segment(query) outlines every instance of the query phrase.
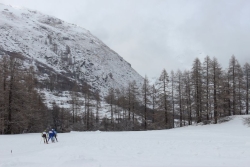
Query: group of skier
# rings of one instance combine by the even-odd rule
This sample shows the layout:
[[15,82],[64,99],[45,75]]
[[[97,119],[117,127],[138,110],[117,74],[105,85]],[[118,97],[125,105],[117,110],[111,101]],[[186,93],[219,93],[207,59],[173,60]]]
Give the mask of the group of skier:
[[42,137],[44,141],[44,143],[47,143],[48,145],[48,143],[51,138],[51,142],[54,143],[56,139],[57,143],[58,142],[57,137],[57,132],[53,129],[52,129],[47,133],[45,129],[42,133]]

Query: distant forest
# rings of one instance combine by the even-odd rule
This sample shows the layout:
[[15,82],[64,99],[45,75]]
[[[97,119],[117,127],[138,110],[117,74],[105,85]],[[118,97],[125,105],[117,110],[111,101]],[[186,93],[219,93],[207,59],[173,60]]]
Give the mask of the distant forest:
[[[104,131],[149,130],[167,129],[186,126],[194,124],[216,124],[224,121],[228,121],[230,115],[236,115],[249,114],[249,90],[250,68],[248,62],[241,66],[235,56],[230,57],[228,68],[223,69],[216,58],[211,59],[208,55],[202,62],[197,58],[193,61],[192,69],[182,71],[180,70],[168,72],[164,69],[155,83],[151,85],[147,76],[145,76],[143,86],[139,87],[135,81],[127,84],[128,86],[120,90],[111,88],[106,97],[101,97],[98,91],[93,89],[86,83],[76,83],[63,78],[58,82],[52,75],[42,82],[37,81],[35,72],[33,68],[24,68],[22,60],[12,56],[3,56],[0,61],[0,134],[13,134],[35,132],[40,132],[45,129],[53,128],[60,132],[67,132],[72,130],[79,131],[89,131],[100,130]],[[44,103],[43,98],[39,92],[42,88],[55,92],[70,91],[70,108],[60,108],[55,102],[51,102],[53,107],[49,109]],[[111,117],[104,116],[100,117],[101,103],[102,99],[106,100]]]
[[[106,101],[111,105],[111,112],[116,113],[112,106],[120,106],[123,110],[122,115],[117,115],[119,121],[129,120],[129,126],[124,126],[129,130],[166,129],[185,126],[195,124],[216,124],[224,121],[228,121],[229,117],[227,116],[236,115],[249,114],[249,90],[250,68],[249,64],[246,62],[242,68],[235,56],[232,56],[229,61],[229,66],[227,69],[223,70],[216,58],[212,59],[207,55],[202,63],[197,57],[193,62],[192,69],[183,71],[177,70],[176,72],[171,71],[169,75],[165,69],[164,69],[156,82],[152,85],[150,85],[147,76],[145,76],[142,88],[138,88],[135,82],[129,83],[129,87],[121,91],[122,90],[110,90],[109,94],[106,98]],[[117,126],[111,121],[111,127],[115,128]],[[111,113],[111,120],[114,118]],[[137,119],[139,115],[140,121]]]

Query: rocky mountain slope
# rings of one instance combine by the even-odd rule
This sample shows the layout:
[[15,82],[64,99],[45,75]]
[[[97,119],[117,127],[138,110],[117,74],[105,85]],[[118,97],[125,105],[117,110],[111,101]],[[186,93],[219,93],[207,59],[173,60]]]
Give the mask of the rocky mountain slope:
[[[83,81],[88,83],[95,89],[100,90],[101,94],[105,95],[110,87],[119,88],[126,86],[131,81],[135,80],[140,86],[143,80],[143,78],[132,68],[130,64],[87,30],[76,25],[67,23],[61,20],[51,16],[45,15],[39,12],[25,9],[19,9],[0,4],[0,54],[3,55],[6,51],[17,53],[23,56],[28,64],[32,64],[36,67],[41,66],[45,67],[50,70],[55,74],[63,75],[71,80],[75,80],[80,83]],[[40,70],[39,77],[42,80],[48,76]],[[37,68],[38,70],[42,68]]]

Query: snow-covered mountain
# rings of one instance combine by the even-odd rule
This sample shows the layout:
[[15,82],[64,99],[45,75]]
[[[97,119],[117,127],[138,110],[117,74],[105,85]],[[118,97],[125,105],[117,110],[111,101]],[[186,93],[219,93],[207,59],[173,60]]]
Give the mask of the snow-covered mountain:
[[[19,9],[0,4],[0,54],[4,51],[19,53],[24,56],[26,60],[36,66],[43,66],[48,68],[54,73],[62,75],[74,80],[87,82],[96,89],[100,90],[104,96],[110,87],[117,88],[125,87],[128,82],[135,80],[140,85],[144,78],[138,74],[131,66],[130,64],[87,30],[76,25],[67,23],[57,18],[43,14],[39,12],[26,9]],[[40,72],[39,78],[46,78],[47,76]]]

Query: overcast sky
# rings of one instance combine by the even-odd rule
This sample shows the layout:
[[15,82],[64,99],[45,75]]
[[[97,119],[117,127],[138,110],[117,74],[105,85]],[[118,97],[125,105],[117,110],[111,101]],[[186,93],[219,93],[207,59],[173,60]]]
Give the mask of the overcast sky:
[[68,22],[76,24],[88,30],[129,62],[136,71],[143,76],[147,75],[151,79],[159,76],[164,67],[170,73],[171,70],[183,69],[190,69],[193,61],[198,56],[203,63],[204,56],[216,57],[225,69],[228,66],[230,57],[234,54],[243,66],[246,61],[250,62],[250,0],[0,0],[0,3],[8,4],[15,6],[24,7],[40,11],[43,13],[57,17]]

